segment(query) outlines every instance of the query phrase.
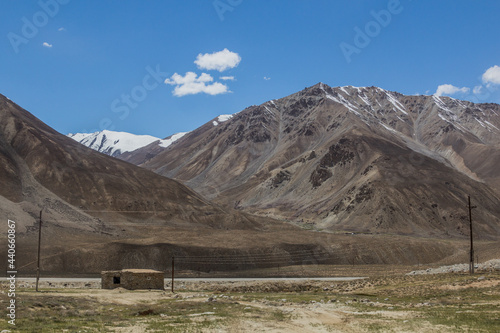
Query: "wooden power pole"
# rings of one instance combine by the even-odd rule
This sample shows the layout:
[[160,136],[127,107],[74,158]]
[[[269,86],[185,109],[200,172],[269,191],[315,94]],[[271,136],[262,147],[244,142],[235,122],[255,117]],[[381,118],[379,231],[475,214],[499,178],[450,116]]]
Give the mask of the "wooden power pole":
[[470,228],[470,253],[469,268],[469,272],[470,274],[474,274],[474,257],[473,238],[472,217],[472,209],[477,207],[475,206],[471,206],[471,199],[469,194],[468,199],[469,216]]
[[174,293],[174,256],[172,256],[172,260],[171,264],[172,268],[171,275],[171,292]]
[[38,292],[39,281],[40,273],[40,265],[41,245],[41,241],[42,221],[42,210],[40,211],[39,224],[39,228],[38,247],[37,268],[36,273],[36,292]]

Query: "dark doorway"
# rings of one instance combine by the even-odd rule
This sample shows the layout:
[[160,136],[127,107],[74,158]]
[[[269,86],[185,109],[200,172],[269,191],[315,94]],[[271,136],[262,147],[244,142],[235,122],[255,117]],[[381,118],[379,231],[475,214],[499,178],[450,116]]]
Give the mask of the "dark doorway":
[[120,277],[114,276],[113,279],[113,284],[120,284]]

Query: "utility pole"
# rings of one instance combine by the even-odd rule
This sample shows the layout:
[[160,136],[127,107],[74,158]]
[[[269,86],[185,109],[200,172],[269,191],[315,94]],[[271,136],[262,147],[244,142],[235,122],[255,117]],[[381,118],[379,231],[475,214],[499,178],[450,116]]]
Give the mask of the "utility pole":
[[36,292],[38,292],[39,281],[40,273],[40,261],[41,245],[41,241],[42,221],[42,210],[40,211],[39,224],[39,229],[38,248],[37,268],[36,273]]
[[469,268],[469,272],[470,274],[474,274],[474,257],[473,238],[472,217],[472,209],[477,207],[475,206],[471,206],[471,199],[469,194],[468,199],[469,216],[470,228],[470,253]]
[[172,265],[171,278],[171,292],[174,293],[174,256],[172,256],[171,267]]

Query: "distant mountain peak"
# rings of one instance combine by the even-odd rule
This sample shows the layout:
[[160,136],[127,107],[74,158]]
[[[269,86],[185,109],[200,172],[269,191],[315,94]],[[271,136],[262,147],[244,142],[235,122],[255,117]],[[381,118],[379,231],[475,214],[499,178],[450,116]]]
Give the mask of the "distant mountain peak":
[[178,133],[173,135],[165,139],[161,139],[150,135],[137,135],[125,132],[121,132],[106,130],[93,133],[70,133],[67,136],[84,145],[95,150],[110,156],[116,157],[127,152],[131,152],[156,142],[158,142],[159,147],[166,148],[186,134],[188,132]]

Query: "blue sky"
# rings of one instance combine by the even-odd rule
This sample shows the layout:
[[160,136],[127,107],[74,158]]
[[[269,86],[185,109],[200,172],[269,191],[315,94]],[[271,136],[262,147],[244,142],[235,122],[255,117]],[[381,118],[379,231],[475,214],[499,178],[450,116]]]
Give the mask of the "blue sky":
[[283,97],[319,82],[334,86],[376,86],[406,94],[444,94],[457,98],[483,102],[500,102],[500,1],[465,1],[383,0],[379,1],[283,0],[194,0],[172,1],[41,0],[37,1],[3,1],[0,25],[0,93],[5,95],[63,134],[106,129],[165,137],[177,132],[192,130],[218,115],[238,112],[248,106]]

